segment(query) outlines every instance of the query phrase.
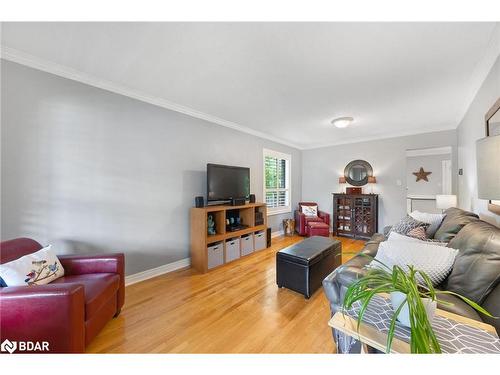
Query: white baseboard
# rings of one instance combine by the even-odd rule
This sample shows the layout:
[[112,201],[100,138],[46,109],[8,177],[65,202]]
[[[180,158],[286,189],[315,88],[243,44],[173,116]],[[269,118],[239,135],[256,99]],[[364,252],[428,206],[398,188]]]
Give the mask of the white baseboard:
[[[144,271],[131,275],[125,277],[125,284],[126,286],[150,279],[154,277],[184,268],[190,266],[191,264],[190,258],[186,258],[175,262],[167,264],[151,269]],[[283,229],[279,231],[273,232],[271,234],[271,238],[279,237],[284,235]]]
[[276,231],[271,233],[271,238],[276,238],[274,237],[282,236],[284,235],[284,231],[282,230],[278,231]]
[[125,284],[126,286],[134,284],[154,277],[174,271],[182,268],[189,267],[191,263],[190,258],[186,258],[175,262],[167,264],[151,269],[144,271],[131,275],[125,277]]

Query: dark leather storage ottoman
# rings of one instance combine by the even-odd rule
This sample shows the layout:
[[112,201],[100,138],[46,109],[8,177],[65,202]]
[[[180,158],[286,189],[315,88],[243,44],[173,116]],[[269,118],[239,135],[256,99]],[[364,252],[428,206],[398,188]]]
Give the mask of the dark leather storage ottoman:
[[337,240],[333,240],[329,238],[317,236],[313,236],[289,247],[279,251],[276,256],[276,265],[277,283],[278,287],[285,287],[302,294],[308,299],[322,284],[323,279],[336,268],[341,265],[341,242]]

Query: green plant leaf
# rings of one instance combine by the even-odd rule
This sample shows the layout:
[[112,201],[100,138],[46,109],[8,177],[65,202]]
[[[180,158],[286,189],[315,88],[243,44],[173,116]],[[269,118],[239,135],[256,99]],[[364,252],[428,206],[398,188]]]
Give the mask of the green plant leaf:
[[422,278],[424,281],[426,285],[425,285],[428,289],[430,295],[429,297],[433,300],[435,300],[436,294],[436,292],[434,288],[431,280],[428,275],[424,272],[419,270],[418,273]]
[[387,333],[386,352],[389,353],[391,352],[391,349],[394,336],[396,321],[398,316],[407,300],[406,301],[406,297],[404,300],[396,310],[394,313],[393,317],[392,317],[389,329]]
[[369,290],[362,300],[362,305],[358,313],[357,324],[357,330],[359,333],[359,328],[361,323],[363,319],[364,314],[371,300],[375,294],[383,292],[386,287],[386,285],[382,285],[377,288]]
[[494,316],[482,307],[473,301],[457,293],[449,291],[438,291],[438,294],[448,294],[453,295],[458,297],[468,304],[476,310],[487,316],[496,319],[500,318]]

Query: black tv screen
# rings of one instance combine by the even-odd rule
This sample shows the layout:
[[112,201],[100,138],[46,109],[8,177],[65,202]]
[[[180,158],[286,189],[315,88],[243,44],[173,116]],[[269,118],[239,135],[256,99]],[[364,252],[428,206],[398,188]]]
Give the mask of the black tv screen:
[[214,164],[207,164],[207,201],[219,201],[228,200],[234,198],[248,198],[250,191],[250,169],[244,167],[230,166]]

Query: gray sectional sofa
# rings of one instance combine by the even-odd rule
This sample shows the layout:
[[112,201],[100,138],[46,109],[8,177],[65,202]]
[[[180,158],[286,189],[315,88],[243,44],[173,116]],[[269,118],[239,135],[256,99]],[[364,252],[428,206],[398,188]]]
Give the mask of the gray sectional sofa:
[[[459,250],[452,270],[445,281],[437,289],[456,292],[478,303],[496,317],[500,317],[500,229],[479,219],[476,214],[456,208],[451,208],[445,211],[446,216],[434,236],[437,240],[449,242],[448,246]],[[358,255],[336,269],[324,279],[323,286],[331,308],[331,314],[341,310],[344,295],[347,288],[354,280],[365,274],[365,266],[372,260],[360,254],[376,255],[379,244],[384,241],[390,228],[386,228],[383,234],[375,234],[365,245]],[[500,319],[493,319],[478,313],[459,298],[448,295],[442,295],[441,299],[452,303],[452,305],[438,305],[439,308],[479,321],[483,321],[494,326],[500,335]],[[333,330],[333,335],[339,352],[358,352],[360,348],[360,343],[353,339]]]

